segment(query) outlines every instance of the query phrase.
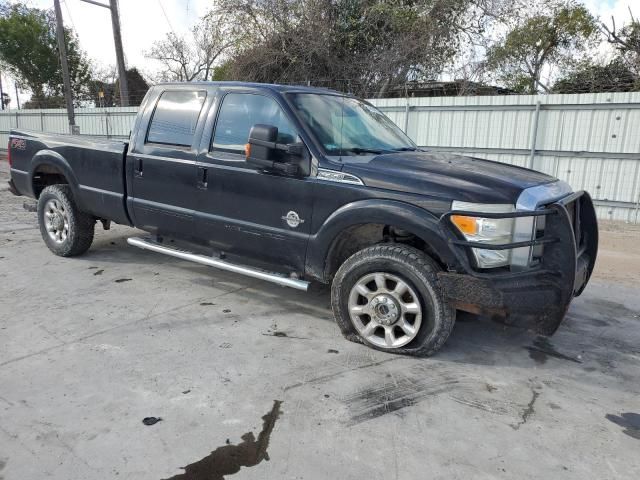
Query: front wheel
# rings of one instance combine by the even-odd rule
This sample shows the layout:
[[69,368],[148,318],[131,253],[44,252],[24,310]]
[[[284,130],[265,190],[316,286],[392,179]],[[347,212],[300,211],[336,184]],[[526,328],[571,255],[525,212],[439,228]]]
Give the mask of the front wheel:
[[399,244],[382,244],[366,248],[356,253],[346,260],[335,275],[332,285],[332,306],[335,318],[343,334],[347,339],[360,342],[376,349],[390,352],[424,356],[431,355],[442,347],[452,330],[455,320],[455,310],[446,303],[437,277],[439,266],[426,254],[412,247]]
[[43,190],[38,200],[38,221],[42,237],[48,248],[56,255],[65,257],[81,255],[89,249],[94,238],[95,218],[79,210],[76,205],[69,185],[50,185]]

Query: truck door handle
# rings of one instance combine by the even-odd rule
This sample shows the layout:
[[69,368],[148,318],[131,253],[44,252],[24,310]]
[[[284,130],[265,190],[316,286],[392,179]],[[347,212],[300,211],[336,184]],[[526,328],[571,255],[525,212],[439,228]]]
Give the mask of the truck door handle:
[[140,158],[136,158],[134,162],[134,172],[135,176],[140,177],[144,176],[143,175],[143,160]]
[[207,168],[203,167],[198,167],[198,188],[202,189],[206,189],[208,184],[208,172]]

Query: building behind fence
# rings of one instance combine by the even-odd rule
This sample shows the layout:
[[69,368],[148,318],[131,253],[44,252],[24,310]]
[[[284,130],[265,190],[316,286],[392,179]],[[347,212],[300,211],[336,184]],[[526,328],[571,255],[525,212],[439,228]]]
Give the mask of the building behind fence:
[[[507,96],[409,98],[376,99],[371,101],[401,127],[420,147],[475,156],[536,169],[548,173],[568,182],[575,190],[583,189],[589,191],[596,202],[599,218],[639,223],[640,216],[640,92],[534,96],[529,95]],[[76,109],[76,118],[81,134],[113,138],[127,139],[138,109],[132,108]],[[8,131],[13,128],[62,133],[68,132],[66,111],[57,110],[27,110],[0,112],[0,148],[6,148]]]

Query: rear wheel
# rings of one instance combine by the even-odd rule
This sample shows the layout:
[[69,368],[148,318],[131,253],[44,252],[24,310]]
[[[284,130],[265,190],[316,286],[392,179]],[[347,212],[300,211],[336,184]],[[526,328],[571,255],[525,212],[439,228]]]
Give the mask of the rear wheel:
[[337,272],[332,285],[332,306],[336,320],[346,338],[363,343],[377,349],[397,353],[426,356],[433,354],[444,344],[454,326],[455,310],[447,304],[442,294],[437,275],[440,268],[429,256],[412,247],[396,244],[382,244],[363,249],[347,259]]
[[81,255],[89,249],[93,241],[95,224],[95,220],[92,216],[80,211],[75,204],[70,187],[66,185],[53,185],[45,188],[40,195],[38,202],[38,220],[42,238],[49,249],[56,255],[65,257]]

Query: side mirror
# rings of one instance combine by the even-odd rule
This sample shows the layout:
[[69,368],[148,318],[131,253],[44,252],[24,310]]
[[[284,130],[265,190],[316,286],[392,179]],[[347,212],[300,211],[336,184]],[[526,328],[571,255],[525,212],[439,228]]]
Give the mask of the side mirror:
[[252,127],[250,132],[248,142],[245,146],[246,161],[250,164],[263,169],[276,171],[288,175],[297,175],[300,169],[299,164],[304,155],[304,145],[299,143],[287,144],[277,144],[278,128],[271,125],[257,124]]
[[259,160],[273,160],[275,155],[275,150],[278,133],[278,128],[272,125],[256,124],[251,128],[247,145],[245,145],[245,150],[247,161],[251,162],[252,159]]

